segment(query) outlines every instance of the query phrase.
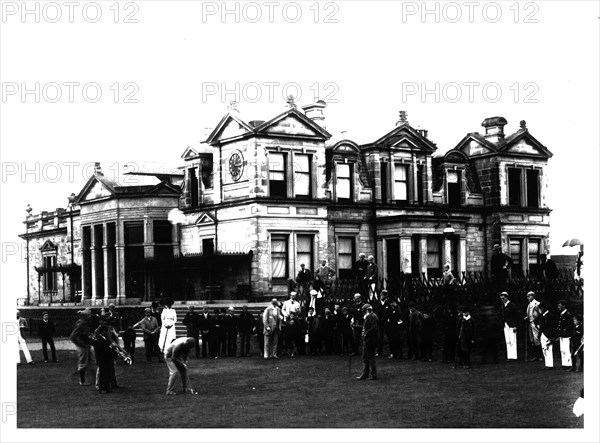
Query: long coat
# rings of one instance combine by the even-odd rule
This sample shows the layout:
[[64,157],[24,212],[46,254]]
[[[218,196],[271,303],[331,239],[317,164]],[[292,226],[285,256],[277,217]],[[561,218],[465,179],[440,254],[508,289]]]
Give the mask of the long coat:
[[281,328],[281,324],[283,317],[280,309],[270,304],[265,310],[262,315],[263,321],[263,335],[270,335],[276,332],[279,332]]

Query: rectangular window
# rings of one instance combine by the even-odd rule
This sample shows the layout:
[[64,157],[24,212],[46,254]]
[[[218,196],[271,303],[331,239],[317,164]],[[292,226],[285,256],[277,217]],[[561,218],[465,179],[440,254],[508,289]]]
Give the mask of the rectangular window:
[[408,165],[395,164],[394,185],[394,200],[399,201],[408,201]]
[[441,245],[441,239],[438,237],[427,237],[427,271],[428,277],[438,278],[442,276],[442,268],[441,263],[442,259],[441,254],[442,250]]
[[297,235],[297,260],[296,265],[299,270],[299,265],[303,263],[309,269],[313,270],[313,235]]
[[521,206],[521,174],[522,170],[518,168],[508,168],[508,185],[509,199],[508,204],[511,206]]
[[387,203],[388,201],[388,171],[389,165],[386,161],[385,163],[381,163],[381,194],[382,202]]
[[513,262],[511,270],[512,276],[517,276],[522,275],[522,239],[510,239],[510,256]]
[[294,154],[294,171],[295,175],[294,190],[295,197],[311,198],[311,156],[303,154]]
[[[56,272],[52,271],[49,271],[44,274],[44,291],[57,291],[56,280]],[[56,256],[45,256],[44,259],[44,266],[47,270],[56,266]]]
[[214,239],[212,238],[204,238],[206,239],[202,239],[202,251],[203,255],[210,255],[214,254]]
[[424,180],[423,173],[424,169],[423,165],[418,165],[417,168],[417,184],[418,202],[421,206],[424,202]]
[[526,171],[527,183],[526,182],[527,190],[527,206],[531,208],[539,208],[539,184],[538,186],[539,171],[530,169]]
[[336,194],[338,200],[352,200],[352,165],[348,164],[343,164],[339,163],[341,164],[337,164],[337,171]]
[[353,266],[355,254],[355,237],[339,237],[337,246],[338,254],[338,269],[339,277],[343,279],[348,279],[353,277]]
[[528,254],[529,275],[533,276],[537,276],[539,271],[539,267],[540,259],[539,261],[540,247],[540,240],[529,239]]
[[461,175],[460,171],[447,171],[447,177],[448,199],[448,205],[456,207],[461,205],[461,196],[460,189]]
[[144,242],[144,227],[142,222],[125,222],[125,245],[142,245]]
[[167,220],[153,220],[153,239],[155,244],[172,244],[172,227],[171,223]]
[[269,155],[269,191],[271,197],[282,198],[287,197],[286,168],[286,153],[279,153],[271,152]]
[[192,209],[198,207],[199,191],[199,183],[196,172],[196,168],[188,168],[188,182],[187,184],[189,188],[188,193],[189,191],[189,197],[190,199],[189,204]]
[[202,182],[205,188],[209,189],[213,188],[213,164],[212,159],[210,161],[206,160],[203,161],[201,169],[201,174]]
[[288,235],[274,235],[271,236],[271,263],[272,279],[284,279],[288,277]]

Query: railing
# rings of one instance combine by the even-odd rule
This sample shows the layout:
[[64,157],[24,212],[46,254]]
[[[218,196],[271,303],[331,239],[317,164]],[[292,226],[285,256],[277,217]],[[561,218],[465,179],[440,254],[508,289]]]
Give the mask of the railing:
[[[484,272],[465,272],[456,279],[454,284],[445,287],[441,278],[429,278],[424,274],[417,276],[404,274],[394,277],[379,280],[377,287],[377,292],[387,288],[390,298],[402,303],[414,302],[421,305],[458,305],[463,304],[472,306],[498,302],[499,292],[504,291],[509,293],[511,300],[526,304],[526,293],[533,290],[539,300],[555,301],[561,299],[577,303],[583,303],[583,280],[574,278],[574,273],[569,270],[561,270],[557,279],[552,281],[542,280],[528,274],[516,276],[502,284],[493,281]],[[340,303],[347,303],[351,302],[355,293],[366,291],[357,281],[349,279],[339,279],[333,282],[330,291],[330,297],[333,302]]]

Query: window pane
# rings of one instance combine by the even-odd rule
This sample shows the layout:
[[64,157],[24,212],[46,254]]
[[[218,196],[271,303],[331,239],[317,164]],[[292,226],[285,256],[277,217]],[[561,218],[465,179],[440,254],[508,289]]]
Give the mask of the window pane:
[[538,262],[539,250],[539,241],[533,240],[529,240],[529,263],[532,264],[537,264]]
[[522,274],[522,262],[521,258],[522,246],[522,240],[518,239],[519,240],[510,240],[510,256],[513,261],[512,271],[514,275],[518,275]]
[[296,154],[294,157],[294,167],[295,171],[299,172],[303,172],[307,173],[310,172],[310,156],[308,155],[300,154]]
[[276,238],[274,237],[272,238],[271,247],[271,251],[274,252],[284,252],[286,251],[287,243],[287,239]]
[[284,154],[278,153],[269,153],[269,170],[272,171],[285,171],[285,158]]
[[353,239],[351,238],[339,238],[338,246],[338,250],[340,254],[351,254],[352,252],[352,243]]
[[271,239],[271,253],[272,275],[273,278],[287,278],[287,236],[283,235],[273,235]]
[[527,206],[530,207],[535,208],[539,207],[538,179],[539,173],[537,170],[527,170]]
[[402,181],[407,179],[407,167],[404,165],[395,165],[395,180],[398,181]]
[[394,198],[397,200],[407,200],[408,193],[407,188],[407,184],[402,182],[395,182],[394,189]]
[[297,238],[297,250],[299,253],[304,252],[311,252],[312,250],[312,242],[313,238],[312,236],[304,235],[298,235]]
[[348,164],[337,164],[337,177],[338,179],[343,178],[350,178],[350,165]]
[[295,191],[296,195],[301,195],[305,196],[310,195],[310,175],[302,173],[300,174],[297,173],[296,176]]
[[521,170],[516,168],[510,168],[508,171],[508,179],[509,205],[513,206],[517,206],[521,205]]
[[459,182],[458,178],[458,174],[457,171],[448,171],[447,177],[448,183],[457,183]]
[[285,181],[285,174],[284,172],[270,171],[269,175],[269,179],[272,181]]

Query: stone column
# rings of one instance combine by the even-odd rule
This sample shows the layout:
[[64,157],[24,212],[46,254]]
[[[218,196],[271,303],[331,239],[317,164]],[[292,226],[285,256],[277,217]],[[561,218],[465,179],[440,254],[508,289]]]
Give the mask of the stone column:
[[[458,249],[457,253],[459,257],[458,264],[459,262],[459,269],[457,270],[457,274],[460,273],[460,276],[462,276],[462,272],[466,272],[467,270],[466,261],[467,263],[467,258],[466,237],[460,237],[458,244]],[[455,277],[459,278],[458,274],[457,276],[455,273]]]
[[108,242],[108,228],[106,222],[102,224],[103,238],[102,252],[103,256],[103,274],[104,288],[104,292],[103,296],[105,300],[105,305],[110,295],[109,292],[109,276],[111,271],[109,259]]
[[451,243],[451,239],[444,237],[443,243],[442,260],[442,267],[446,264],[450,264],[451,270],[452,268]]
[[425,236],[421,236],[419,241],[420,251],[419,255],[420,259],[418,270],[420,276],[423,273],[427,273],[427,237]]
[[126,297],[125,259],[124,231],[123,223],[121,220],[117,220],[116,227],[116,268],[117,290],[117,303],[121,305]]
[[404,237],[400,237],[400,270],[406,274],[409,274],[413,272],[413,265],[416,269],[417,264],[412,264],[412,244],[411,237],[408,236]]
[[[99,294],[97,292],[97,279],[99,278],[97,266],[97,259],[96,254],[99,247],[96,243],[95,229],[95,225],[90,225],[90,245],[91,267],[91,289],[92,293],[91,295],[92,305],[94,305],[95,301]],[[102,294],[99,295],[102,296]]]

